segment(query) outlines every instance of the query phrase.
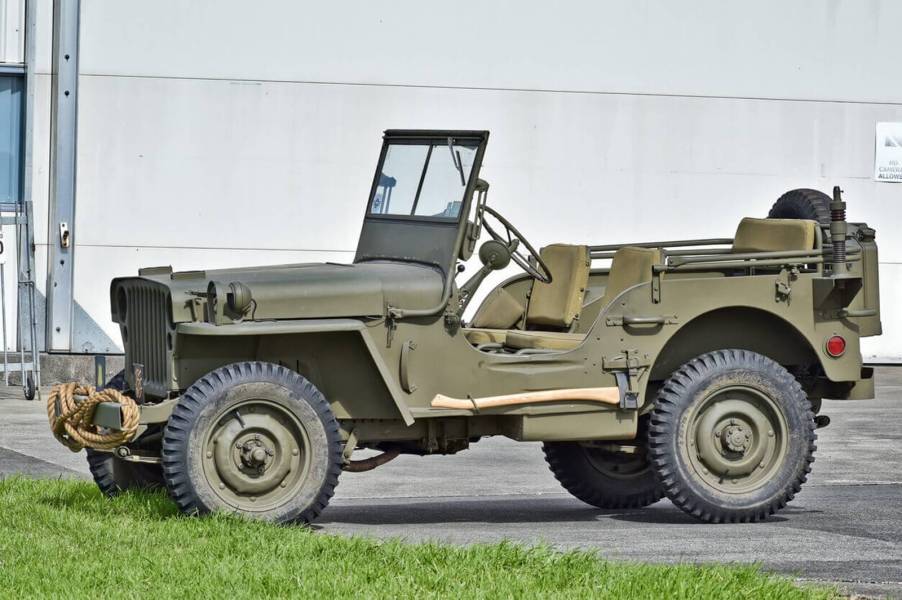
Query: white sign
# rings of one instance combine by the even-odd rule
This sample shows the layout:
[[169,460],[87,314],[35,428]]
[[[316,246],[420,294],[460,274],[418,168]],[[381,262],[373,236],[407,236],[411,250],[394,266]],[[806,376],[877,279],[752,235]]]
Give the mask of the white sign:
[[875,163],[874,180],[882,182],[902,182],[902,122],[882,122],[876,124],[875,149]]

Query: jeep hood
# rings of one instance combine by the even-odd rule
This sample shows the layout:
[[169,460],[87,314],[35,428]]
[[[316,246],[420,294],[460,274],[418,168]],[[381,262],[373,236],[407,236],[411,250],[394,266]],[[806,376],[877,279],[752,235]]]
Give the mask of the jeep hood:
[[174,323],[203,319],[198,308],[211,281],[226,285],[238,281],[250,290],[254,304],[244,320],[380,316],[385,314],[386,305],[415,309],[435,306],[440,301],[444,281],[438,270],[425,265],[395,262],[365,262],[354,264],[318,263],[172,273],[151,268],[139,277],[114,279],[110,287],[115,321],[117,287],[129,285],[129,280],[151,280],[168,287],[171,296]]

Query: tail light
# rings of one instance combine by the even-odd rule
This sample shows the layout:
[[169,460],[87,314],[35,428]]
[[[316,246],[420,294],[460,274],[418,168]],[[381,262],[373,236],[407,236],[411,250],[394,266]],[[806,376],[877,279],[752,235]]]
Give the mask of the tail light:
[[825,349],[828,355],[832,357],[837,358],[844,354],[846,347],[846,342],[844,338],[838,335],[834,335],[827,339],[825,346]]

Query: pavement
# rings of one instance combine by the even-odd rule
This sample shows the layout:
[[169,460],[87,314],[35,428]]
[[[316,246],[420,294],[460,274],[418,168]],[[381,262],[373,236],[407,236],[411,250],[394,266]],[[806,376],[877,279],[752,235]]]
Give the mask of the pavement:
[[[707,525],[690,518],[665,500],[643,510],[603,511],[586,505],[564,493],[546,467],[539,444],[514,442],[501,438],[489,438],[456,456],[402,457],[369,473],[344,473],[332,502],[315,525],[318,530],[336,534],[440,541],[457,544],[513,540],[529,544],[544,543],[563,549],[592,549],[613,560],[660,562],[715,562],[760,563],[764,568],[809,581],[835,583],[849,592],[871,596],[902,597],[902,367],[877,368],[877,400],[854,402],[825,401],[822,413],[831,416],[832,425],[819,431],[818,450],[811,478],[791,505],[763,524]],[[57,444],[49,433],[42,402],[24,402],[17,387],[4,394],[0,386],[0,478],[17,472],[37,477],[89,477],[83,452],[75,455]]]

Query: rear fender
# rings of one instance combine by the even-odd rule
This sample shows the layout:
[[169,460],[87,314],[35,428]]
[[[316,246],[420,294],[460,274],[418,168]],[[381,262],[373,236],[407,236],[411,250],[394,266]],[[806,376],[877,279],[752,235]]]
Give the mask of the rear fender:
[[828,357],[823,349],[823,339],[812,339],[779,315],[759,308],[735,306],[710,311],[697,316],[680,327],[660,350],[655,358],[650,377],[650,381],[662,381],[680,366],[698,355],[717,349],[738,348],[753,351],[768,357],[790,369],[801,368],[804,373],[814,366],[814,372],[824,373],[826,382],[855,382],[861,378],[861,361],[857,343],[858,339],[854,331],[845,331],[841,322],[832,323],[829,330],[825,329],[819,334],[825,338],[828,331],[843,334],[850,346],[843,358],[835,359]]

